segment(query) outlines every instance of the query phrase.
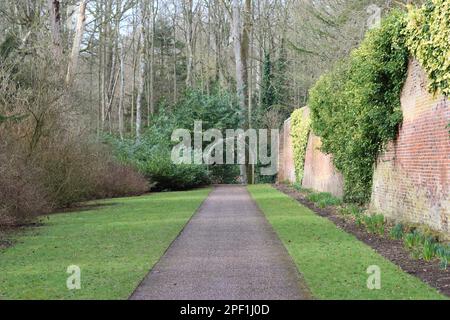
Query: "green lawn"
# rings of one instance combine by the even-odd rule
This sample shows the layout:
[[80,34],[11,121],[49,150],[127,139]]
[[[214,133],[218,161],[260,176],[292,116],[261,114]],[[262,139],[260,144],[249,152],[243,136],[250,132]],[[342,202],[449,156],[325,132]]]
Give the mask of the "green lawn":
[[[98,207],[93,210],[53,215],[44,220],[44,226],[31,229],[16,238],[17,242],[14,246],[0,251],[0,299],[127,299],[143,278],[162,255],[209,193],[210,188],[186,192],[162,193],[133,198],[113,199],[99,202],[107,206]],[[81,290],[67,290],[66,281],[69,276],[66,272],[69,265],[78,265],[81,269]]]
[[[268,185],[249,186],[250,192],[276,231],[304,277],[314,297],[321,299],[440,299],[444,298],[435,290],[416,278],[405,273],[398,267],[378,254],[368,246],[358,240],[353,236],[336,227],[332,222],[315,214],[310,210],[291,198]],[[368,267],[374,265],[379,266],[381,271],[381,290],[368,290],[367,285],[367,280],[369,276],[366,272]]]

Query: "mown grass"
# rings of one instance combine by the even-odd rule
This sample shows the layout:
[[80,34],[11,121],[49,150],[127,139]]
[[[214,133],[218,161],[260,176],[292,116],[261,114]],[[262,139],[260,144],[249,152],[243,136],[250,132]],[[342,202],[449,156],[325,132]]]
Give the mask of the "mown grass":
[[[159,259],[209,193],[210,189],[201,189],[196,191],[153,194],[141,197],[116,199],[101,201],[102,206],[89,211],[75,212],[49,216],[42,227],[34,228],[17,237],[15,245],[0,251],[0,299],[126,299]],[[66,281],[69,276],[66,272],[69,265],[78,265],[81,269],[81,290],[67,290]]]
[[[281,239],[306,281],[314,297],[321,299],[445,299],[437,291],[418,279],[404,272],[398,267],[378,254],[374,250],[351,235],[338,228],[330,221],[317,215],[291,198],[268,185],[260,185],[256,186],[249,186],[249,191]],[[368,267],[374,265],[379,266],[381,271],[381,290],[368,290],[367,283],[369,275],[367,271]]]

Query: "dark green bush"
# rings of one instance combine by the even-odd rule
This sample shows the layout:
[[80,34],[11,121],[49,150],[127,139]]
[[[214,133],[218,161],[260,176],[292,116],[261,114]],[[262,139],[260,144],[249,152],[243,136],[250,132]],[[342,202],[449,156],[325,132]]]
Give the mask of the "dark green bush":
[[202,165],[186,164],[174,164],[171,160],[170,155],[170,151],[163,148],[154,151],[156,152],[152,156],[145,161],[139,162],[138,167],[141,173],[150,180],[154,182],[153,189],[162,191],[167,190],[183,190],[199,186],[208,185],[211,181],[206,166]]
[[[174,106],[165,106],[161,108],[158,114],[153,117],[151,124],[144,132],[138,143],[133,139],[119,140],[111,137],[107,140],[117,149],[117,156],[125,163],[138,167],[141,173],[148,178],[156,190],[182,190],[206,185],[212,182],[221,183],[234,183],[239,172],[239,167],[235,165],[224,166],[216,165],[174,164],[171,160],[171,148],[177,143],[171,141],[171,135],[175,129],[186,129],[191,131],[192,144],[193,140],[194,121],[202,120],[203,131],[213,128],[221,130],[225,137],[225,130],[237,128],[240,120],[239,107],[234,96],[225,92],[215,92],[210,96],[194,90],[186,93],[183,99]],[[204,147],[211,142],[204,142]]]
[[332,154],[334,163],[338,170],[342,172],[345,182],[345,200],[350,202],[363,203],[367,202],[370,197],[374,164],[377,156],[387,142],[395,137],[398,126],[402,119],[400,104],[400,93],[405,80],[408,60],[408,51],[405,47],[401,33],[405,25],[405,14],[395,11],[383,21],[380,28],[369,31],[361,46],[351,54],[350,58],[336,66],[330,73],[322,76],[310,93],[309,105],[311,109],[312,119],[312,125],[314,132],[322,138],[322,148],[324,152]]

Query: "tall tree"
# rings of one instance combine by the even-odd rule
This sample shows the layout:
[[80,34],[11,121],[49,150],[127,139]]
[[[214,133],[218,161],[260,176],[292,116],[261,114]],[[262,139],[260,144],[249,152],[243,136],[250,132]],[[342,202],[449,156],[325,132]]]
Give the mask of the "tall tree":
[[59,0],[48,0],[48,4],[50,15],[50,20],[52,39],[53,51],[54,55],[57,60],[61,59],[63,51],[62,47],[61,36],[61,9],[60,7],[61,5]]
[[[235,59],[236,81],[236,88],[243,119],[246,127],[248,128],[250,124],[248,114],[248,78],[247,63],[249,47],[249,28],[250,24],[247,19],[251,16],[251,0],[246,0],[245,7],[245,21],[244,26],[242,29],[240,1],[238,0],[233,0],[232,11],[232,23]],[[247,148],[246,157],[246,164],[241,167],[241,173],[244,183],[254,183],[253,172],[253,168],[249,163],[250,153],[249,148]]]
[[193,20],[194,15],[193,0],[183,0],[184,5],[185,33],[187,53],[186,77],[186,86],[192,86],[193,82],[192,81],[193,75],[194,53],[194,18]]
[[274,89],[273,78],[273,71],[271,58],[270,53],[266,53],[264,59],[262,79],[261,90],[261,101],[260,116],[263,116],[270,108],[275,103],[276,99],[276,94]]
[[118,127],[120,138],[123,139],[124,131],[124,109],[125,87],[125,54],[124,43],[123,39],[120,43],[120,87],[118,113]]
[[145,39],[146,35],[145,29],[147,16],[147,0],[143,0],[141,11],[141,17],[139,34],[139,43],[140,47],[139,60],[139,68],[138,91],[136,101],[136,140],[139,141],[141,136],[142,116],[142,106],[144,91],[145,80],[146,60],[146,43]]
[[67,73],[66,78],[66,84],[70,85],[74,79],[74,75],[76,71],[78,66],[78,62],[80,51],[81,43],[84,31],[85,24],[86,18],[86,6],[87,0],[80,0],[79,7],[77,23],[75,35],[73,43],[72,50]]

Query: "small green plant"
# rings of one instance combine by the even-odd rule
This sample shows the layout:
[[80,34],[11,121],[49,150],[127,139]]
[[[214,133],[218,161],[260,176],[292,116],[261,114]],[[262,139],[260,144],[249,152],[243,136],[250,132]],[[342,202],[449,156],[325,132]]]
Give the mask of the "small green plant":
[[377,234],[380,235],[384,235],[385,231],[385,220],[384,216],[380,214],[375,214],[377,215],[365,216],[364,215],[363,222],[367,229],[369,233]]
[[364,225],[364,223],[363,219],[364,215],[362,213],[358,213],[354,215],[355,219],[355,224],[360,227]]
[[402,223],[397,223],[390,231],[390,237],[395,240],[400,240],[403,238],[405,231],[404,232],[404,227]]
[[296,182],[291,185],[296,191],[306,194],[310,194],[313,193],[313,190],[306,188],[304,188],[300,182]]
[[436,255],[440,260],[440,268],[445,270],[446,268],[447,270],[449,262],[450,260],[450,244],[446,246],[445,245],[437,244],[436,249]]
[[404,239],[404,243],[405,247],[409,250],[412,250],[417,247],[422,245],[424,241],[424,237],[421,233],[416,230],[413,231],[405,235]]
[[361,209],[358,208],[360,207],[354,206],[352,207],[348,205],[346,211],[352,215],[350,216],[353,216],[355,223],[357,226],[361,227],[365,224],[363,222],[364,216],[364,215]]
[[433,240],[429,238],[430,239],[425,240],[425,241],[423,245],[423,251],[422,255],[424,260],[428,262],[432,260],[435,256],[436,255],[437,245]]
[[411,232],[406,234],[403,239],[405,248],[410,251],[411,255],[414,259],[418,259],[422,258],[426,261],[431,261],[436,257],[440,259],[440,267],[443,269],[447,269],[450,258],[450,245],[439,244],[436,236],[429,232],[424,233],[416,229]]
[[339,211],[341,215],[345,216],[352,215],[350,216],[355,216],[359,213],[361,213],[361,209],[358,206],[351,204],[347,205],[345,205],[341,207],[340,207]]
[[330,206],[334,206],[342,204],[342,200],[331,195],[331,193],[322,192],[320,193],[312,193],[308,195],[307,199],[312,202],[313,202],[321,208],[324,208]]
[[[416,259],[420,259],[422,256],[425,260],[424,252],[428,259],[431,254],[432,247],[431,243],[435,243],[435,242],[432,236],[427,237],[422,233],[416,229],[409,233],[405,235],[404,240],[404,244],[406,249],[410,251],[412,258]],[[427,249],[424,247],[427,246]],[[425,243],[428,242],[428,244]]]
[[295,190],[300,191],[302,191],[303,187],[302,189],[302,186],[300,182],[296,182],[292,184],[292,186]]

